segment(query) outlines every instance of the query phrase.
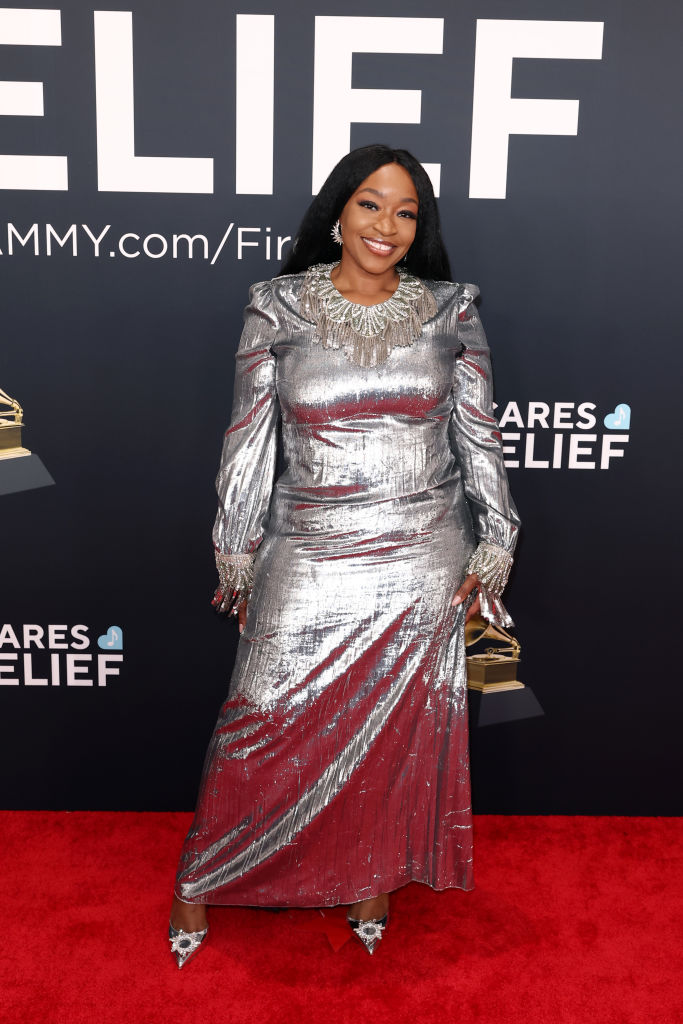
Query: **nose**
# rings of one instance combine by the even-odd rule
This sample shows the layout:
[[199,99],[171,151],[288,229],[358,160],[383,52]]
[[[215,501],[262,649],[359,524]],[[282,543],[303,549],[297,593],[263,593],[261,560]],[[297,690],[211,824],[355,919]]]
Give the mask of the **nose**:
[[389,236],[397,232],[397,227],[393,219],[387,211],[380,211],[380,213],[376,223],[377,225],[377,229],[385,236]]

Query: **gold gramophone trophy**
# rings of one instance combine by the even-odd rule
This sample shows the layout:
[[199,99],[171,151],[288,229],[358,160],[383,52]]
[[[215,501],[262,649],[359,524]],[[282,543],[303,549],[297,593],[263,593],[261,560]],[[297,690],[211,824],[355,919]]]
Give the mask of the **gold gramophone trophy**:
[[[9,459],[27,456],[31,454],[29,450],[23,447],[21,443],[21,433],[23,422],[23,410],[19,403],[8,395],[0,387],[0,459]],[[4,413],[7,406],[8,412]]]
[[517,679],[517,670],[520,660],[521,647],[518,641],[507,631],[488,622],[480,616],[475,616],[465,625],[465,643],[468,648],[483,640],[495,640],[501,642],[500,646],[487,647],[483,652],[467,655],[467,666],[468,688],[483,693],[498,692],[525,688],[523,683]]

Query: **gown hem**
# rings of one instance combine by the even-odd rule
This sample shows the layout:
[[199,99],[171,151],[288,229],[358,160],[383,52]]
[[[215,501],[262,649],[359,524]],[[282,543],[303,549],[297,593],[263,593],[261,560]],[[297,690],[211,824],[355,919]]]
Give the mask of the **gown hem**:
[[173,893],[181,902],[192,905],[235,907],[243,907],[253,909],[263,909],[273,907],[300,909],[332,908],[338,906],[347,906],[360,901],[377,897],[385,893],[392,894],[411,883],[415,883],[427,886],[437,893],[453,889],[457,889],[464,892],[472,892],[476,886],[472,883],[468,886],[455,884],[438,886],[424,880],[413,877],[398,883],[393,888],[383,889],[370,895],[358,895],[354,898],[339,900],[332,902],[302,903],[270,903],[256,904],[239,901],[231,902],[213,902],[203,899],[187,900],[179,895],[176,888]]

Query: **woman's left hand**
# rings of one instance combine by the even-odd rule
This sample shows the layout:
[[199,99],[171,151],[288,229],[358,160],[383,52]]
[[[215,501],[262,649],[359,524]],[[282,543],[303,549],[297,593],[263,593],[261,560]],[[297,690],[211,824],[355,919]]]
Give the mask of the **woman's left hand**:
[[218,612],[226,613],[229,618],[233,617],[237,618],[239,626],[239,632],[242,633],[246,625],[247,609],[248,600],[243,598],[240,602],[240,596],[237,590],[233,590],[231,598],[227,601],[224,597],[222,592],[219,587],[215,592],[211,603]]
[[236,606],[236,611],[233,613],[237,615],[238,621],[239,632],[242,633],[246,624],[248,601],[245,599]]
[[[477,574],[473,573],[468,575],[463,583],[454,596],[452,602],[452,606],[456,606],[465,601],[465,600],[479,584],[479,579]],[[479,595],[477,595],[468,608],[465,617],[465,622],[467,622],[474,616],[480,614],[480,604]]]

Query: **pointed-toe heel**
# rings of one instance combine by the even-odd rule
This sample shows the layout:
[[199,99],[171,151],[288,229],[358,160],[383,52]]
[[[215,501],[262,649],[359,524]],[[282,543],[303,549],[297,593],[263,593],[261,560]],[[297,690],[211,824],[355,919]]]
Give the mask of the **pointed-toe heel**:
[[367,950],[369,954],[373,954],[377,943],[381,940],[383,931],[387,925],[388,917],[387,912],[383,917],[379,919],[358,920],[351,917],[347,914],[347,920],[353,932],[363,944]]
[[204,930],[192,932],[187,932],[182,929],[176,929],[169,921],[169,940],[171,944],[171,951],[175,958],[178,968],[181,969],[187,962],[200,948],[208,932],[208,926]]

